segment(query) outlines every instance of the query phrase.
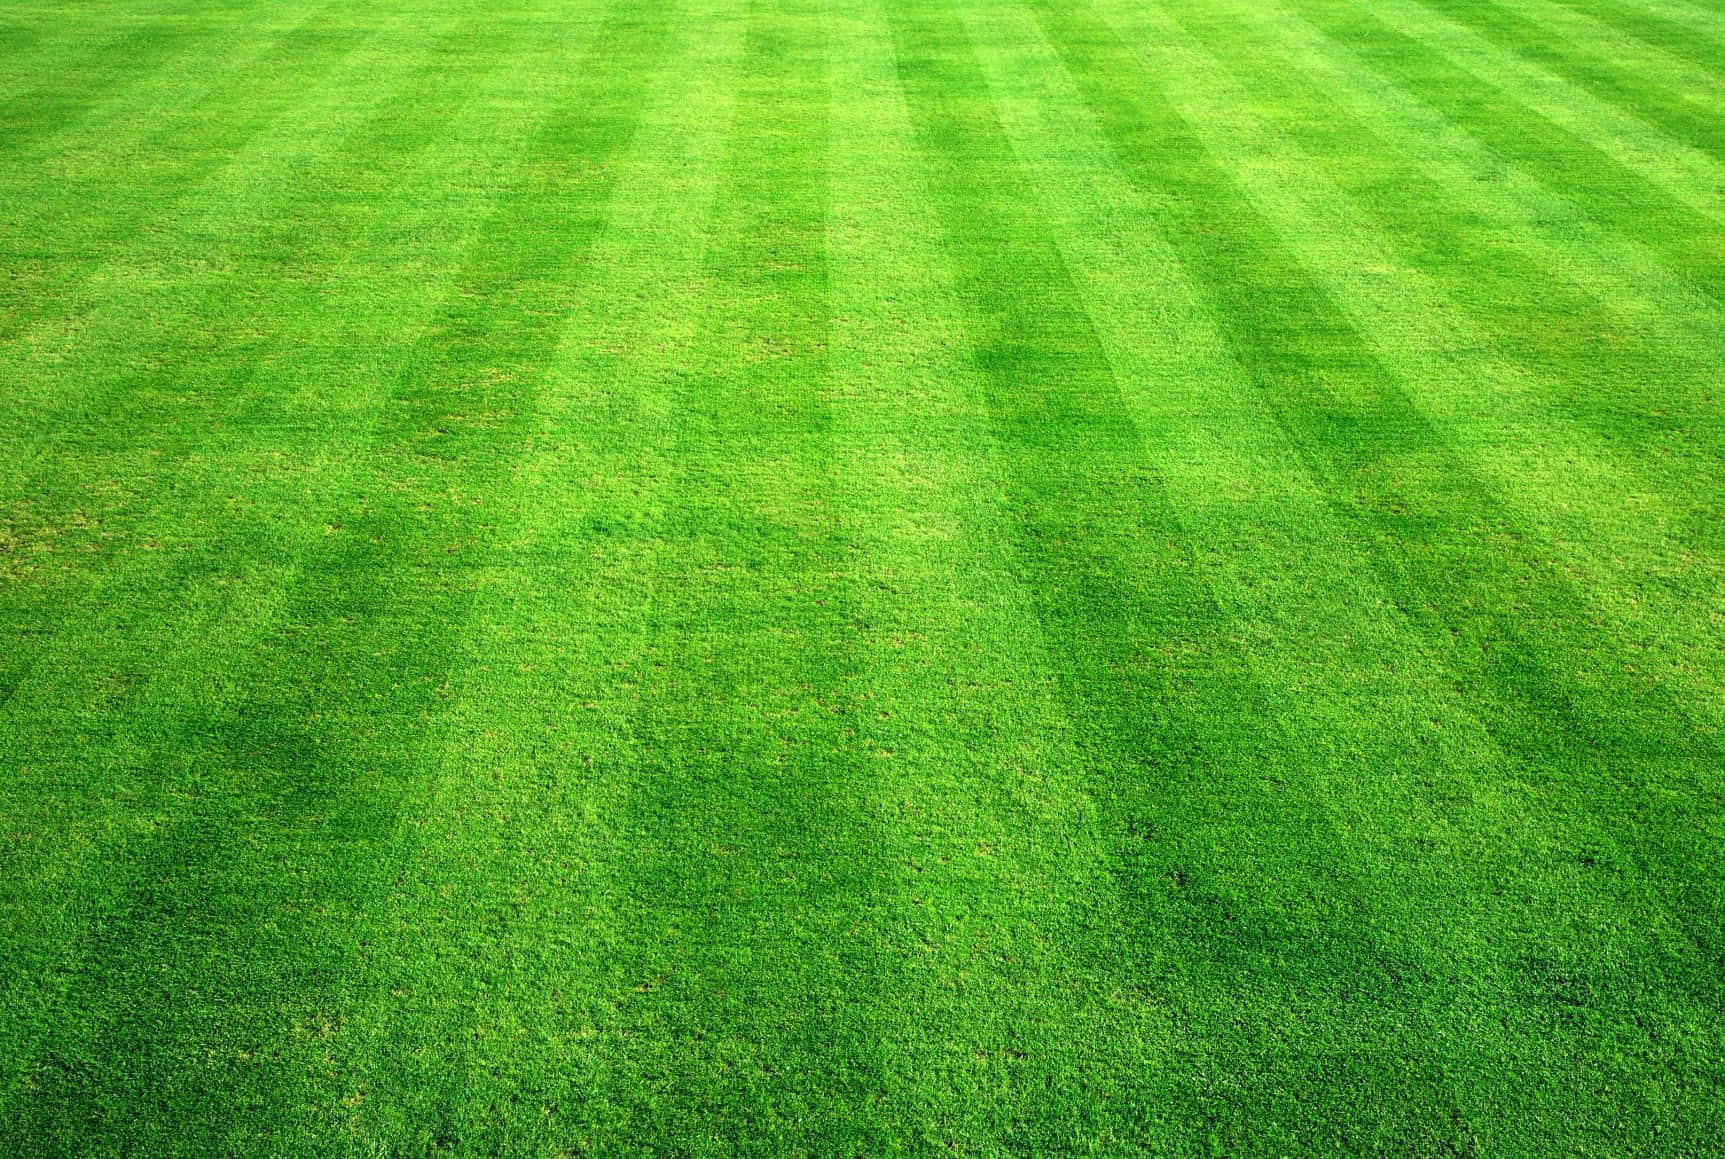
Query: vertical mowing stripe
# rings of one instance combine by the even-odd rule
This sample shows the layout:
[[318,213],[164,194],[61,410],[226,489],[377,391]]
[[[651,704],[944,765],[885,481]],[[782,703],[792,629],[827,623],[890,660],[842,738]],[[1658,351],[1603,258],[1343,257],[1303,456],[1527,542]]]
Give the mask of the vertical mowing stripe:
[[705,269],[707,311],[694,346],[698,367],[681,391],[662,557],[634,736],[639,779],[614,822],[623,834],[605,903],[631,937],[616,966],[618,992],[593,1016],[593,1040],[584,1050],[602,1081],[587,1112],[612,1137],[634,1139],[645,1149],[849,1152],[877,1149],[883,1136],[871,1098],[880,1084],[874,1052],[855,1009],[870,1000],[864,922],[878,892],[880,836],[869,806],[873,762],[853,727],[858,712],[851,608],[844,589],[850,546],[837,520],[827,359],[831,323],[826,261],[828,98],[825,42],[819,5],[763,1],[750,5],[725,166],[719,183]]
[[[19,838],[2,848],[6,905],[26,920],[13,947],[9,1008],[39,1014],[19,1020],[26,1034],[8,1047],[8,1070],[30,1057],[29,1035],[47,1024],[75,969],[53,963],[78,960],[91,912],[101,913],[116,876],[100,869],[133,835],[159,824],[159,810],[184,803],[200,784],[199,763],[177,752],[178,715],[206,716],[210,703],[256,693],[245,681],[259,639],[282,613],[283,590],[294,582],[299,550],[326,533],[323,516],[365,445],[380,391],[401,371],[401,356],[448,287],[450,254],[461,253],[475,210],[395,197],[348,207],[318,221],[329,243],[343,247],[344,259],[310,282],[283,281],[268,309],[287,333],[310,331],[326,339],[242,363],[251,406],[259,396],[280,399],[297,414],[293,430],[273,430],[243,423],[244,408],[231,404],[218,421],[193,423],[208,454],[192,455],[156,490],[140,546],[121,545],[119,560],[87,592],[41,584],[49,627],[20,652],[20,678],[9,687],[0,722],[0,747],[8,769],[4,809]],[[437,151],[442,140],[429,121],[416,138],[391,125],[388,138],[358,134],[354,151],[367,159],[368,171],[410,187],[428,172],[461,173],[462,150]],[[140,466],[116,449],[95,446],[44,485],[76,494],[103,490],[103,471],[120,478]],[[421,237],[423,243],[391,251],[440,276],[401,284],[379,303],[364,263],[389,237]],[[434,79],[429,64],[409,91],[422,100],[470,96],[482,73],[472,67]],[[332,166],[289,212],[364,179]],[[178,436],[183,399],[158,400],[152,426]],[[402,66],[377,73],[385,85],[423,54],[409,53]],[[243,429],[237,443],[219,437],[237,424]],[[148,460],[133,483],[152,484]],[[448,39],[448,26],[427,30]]]
[[1657,53],[1641,52],[1633,40],[1625,44],[1613,30],[1572,16],[1556,4],[1506,4],[1499,0],[1420,0],[1426,7],[1478,33],[1481,37],[1666,134],[1674,140],[1717,159],[1725,157],[1725,108],[1721,102],[1725,79],[1716,74],[1700,74]]
[[[1330,511],[1241,372],[1218,349],[1214,323],[1157,233],[1148,199],[1129,186],[1060,64],[1028,18],[993,6],[970,9],[980,52],[1019,158],[1043,190],[1049,229],[1059,240],[1140,421],[1141,434],[1181,513],[1184,534],[1235,622],[1301,775],[1293,790],[1331,812],[1383,937],[1431,976],[1424,1035],[1437,1044],[1466,1123],[1483,1140],[1549,1150],[1593,1146],[1613,1136],[1590,1112],[1596,1090],[1684,1100],[1688,1137],[1699,1138],[1715,1120],[1697,1082],[1719,1028],[1710,1000],[1644,979],[1690,971],[1694,949],[1636,877],[1585,868],[1611,859],[1615,836],[1577,801],[1557,812],[1517,778],[1422,640],[1387,599],[1362,547]],[[1257,203],[1320,270],[1332,246],[1350,263],[1378,264],[1369,235],[1310,218],[1290,156],[1272,139],[1226,140],[1239,110],[1250,108],[1199,56],[1178,50],[1179,32],[1158,27],[1153,72],[1186,102],[1185,113],[1223,148],[1217,161],[1252,186]],[[1531,962],[1549,979],[1579,964],[1609,985],[1590,990],[1582,1017],[1557,1022],[1527,980]],[[1672,1118],[1651,1110],[1610,1129],[1649,1138]],[[1288,185],[1264,190],[1260,158],[1271,158]],[[1651,1077],[1645,1059],[1656,1054],[1682,1081]],[[1380,329],[1416,341],[1418,327],[1391,318]]]
[[1037,13],[1126,169],[1158,209],[1156,220],[1191,271],[1214,295],[1218,323],[1287,432],[1367,545],[1387,587],[1441,653],[1476,712],[1531,783],[1553,794],[1553,808],[1582,808],[1612,821],[1641,874],[1663,895],[1702,953],[1668,982],[1679,989],[1698,985],[1703,964],[1719,954],[1716,853],[1702,835],[1701,819],[1714,809],[1718,738],[1691,721],[1657,684],[1622,670],[1625,662],[1592,627],[1572,585],[1520,533],[1372,357],[1346,317],[1300,267],[1154,86],[1156,80],[1102,21],[1077,6],[1043,4]]
[[[73,729],[78,729],[78,715],[67,711],[75,706],[83,708],[83,717],[95,717],[96,727],[83,726],[80,741],[118,755],[119,759],[91,769],[75,758],[60,768],[56,759],[48,767],[65,779],[58,784],[56,796],[64,796],[73,786],[99,802],[118,779],[122,798],[136,795],[139,790],[161,792],[160,801],[194,800],[204,791],[207,772],[200,761],[181,759],[187,767],[173,770],[179,785],[170,776],[164,789],[149,782],[150,764],[147,756],[141,758],[138,750],[162,743],[164,753],[172,757],[187,737],[179,734],[188,705],[183,701],[195,698],[199,684],[213,685],[218,703],[229,702],[236,696],[233,687],[223,687],[223,678],[234,674],[220,669],[227,666],[206,650],[210,644],[239,647],[252,642],[267,627],[275,627],[273,615],[260,623],[248,624],[238,643],[231,640],[232,628],[218,620],[217,625],[226,630],[210,641],[200,639],[196,631],[178,637],[180,646],[168,648],[163,658],[160,640],[145,640],[134,655],[123,643],[116,649],[115,628],[120,628],[119,640],[125,640],[125,623],[102,622],[99,632],[79,626],[84,645],[95,650],[97,680],[105,669],[119,668],[124,675],[122,687],[129,687],[128,694],[88,706],[79,704],[78,690],[41,691],[56,701],[57,715],[70,715]],[[167,608],[174,609],[173,596],[194,608],[191,616],[165,611],[160,631],[172,638],[175,629],[185,630],[189,623],[205,629],[210,609],[198,607],[200,590],[213,586],[218,599],[215,615],[244,621],[257,610],[238,598],[223,607],[224,586],[237,577],[247,581],[236,595],[244,595],[254,579],[248,566],[235,567],[236,576],[206,573],[211,565],[207,559],[193,561],[183,552],[176,552],[169,574],[137,577],[137,587],[118,586],[110,592],[121,609],[135,608],[156,583],[169,588]],[[420,90],[425,96],[458,97],[457,106],[472,99],[474,86],[485,74],[485,68],[471,66],[455,74],[444,72],[439,87]],[[64,745],[53,733],[64,733],[65,723],[52,721],[52,717],[37,716],[34,726],[14,732],[21,749],[34,740],[50,751],[54,744]],[[247,545],[255,551],[261,545],[249,544],[243,535],[237,534],[215,546],[215,558],[226,560],[231,555],[245,556]],[[256,567],[257,579],[265,584],[280,584],[293,577],[293,568],[279,569],[266,566]],[[279,607],[272,607],[272,594],[267,586],[262,593],[265,612],[279,614]],[[497,62],[497,57],[472,56],[474,66]],[[256,684],[244,688],[240,696],[258,696]],[[389,221],[390,228],[400,228],[410,217]],[[165,659],[173,661],[161,669],[152,669],[152,661],[158,665]],[[122,872],[114,886],[128,886]],[[359,430],[361,448],[369,423]],[[285,383],[278,379],[269,385],[278,391]],[[162,531],[167,535],[178,529],[172,523]],[[27,749],[20,754],[27,763],[32,759]],[[258,480],[252,480],[252,495],[257,493]],[[94,879],[100,883],[110,875],[98,874]],[[208,735],[198,735],[197,741],[208,742]],[[254,429],[250,434],[255,438],[265,433]],[[292,495],[282,497],[281,502],[292,503]],[[307,541],[311,543],[311,527],[306,527]],[[21,719],[31,723],[32,717],[26,712]],[[379,160],[379,154],[373,154],[373,165]],[[76,1112],[75,1105],[61,1109]],[[399,125],[390,131],[400,135]],[[164,726],[170,735],[160,736]],[[207,749],[198,755],[208,759]],[[236,465],[242,470],[246,465],[243,461]],[[437,139],[428,135],[427,144]],[[348,433],[338,425],[335,430]],[[194,742],[193,748],[205,747]],[[327,383],[319,383],[327,391]]]
[[[175,612],[200,601],[199,587],[244,577],[285,557],[279,510],[312,507],[295,529],[322,528],[319,509],[336,501],[327,471],[332,463],[345,472],[371,429],[379,385],[397,374],[435,299],[396,272],[396,261],[416,275],[457,253],[469,239],[458,201],[358,196],[372,182],[409,184],[435,160],[449,181],[464,179],[463,154],[437,157],[439,121],[429,118],[410,134],[390,115],[375,112],[340,143],[355,161],[324,166],[320,179],[276,211],[318,239],[301,247],[299,275],[270,282],[270,294],[252,299],[251,331],[222,316],[220,295],[200,296],[186,306],[186,328],[210,327],[229,334],[227,358],[188,365],[164,360],[125,384],[146,397],[120,405],[118,388],[102,393],[77,448],[31,482],[33,500],[14,527],[42,534],[24,538],[20,573],[6,595],[37,601],[43,615],[8,658],[17,665],[0,691],[12,727],[7,734],[23,764],[58,759],[26,748],[35,731],[91,697],[96,674],[141,656],[145,665],[165,659],[155,638],[134,649],[117,632],[129,612],[171,632]],[[386,87],[403,70],[412,83],[397,96],[425,103],[468,99],[479,74],[408,53],[416,68],[380,71]],[[432,30],[445,50],[462,42],[446,27]],[[258,240],[247,236],[231,243],[242,254],[255,256]],[[201,647],[200,640],[173,635],[170,648]],[[440,277],[424,286],[431,293],[451,292]],[[387,244],[402,235],[419,239],[411,246]],[[71,513],[55,522],[44,518],[58,507]],[[105,709],[118,708],[118,697],[102,696]]]
[[[397,114],[329,100],[333,91],[350,92],[356,68],[385,96],[385,81],[403,65],[425,60],[411,48],[441,26],[427,20],[384,55],[346,35],[318,36],[319,8],[306,8],[304,31],[271,50],[291,54],[293,66],[232,80],[220,109],[205,110],[200,130],[176,120],[138,146],[158,162],[119,179],[105,172],[102,191],[87,197],[65,189],[20,196],[21,206],[40,205],[45,222],[23,215],[8,225],[6,247],[17,260],[20,308],[7,313],[0,349],[6,389],[16,404],[0,423],[0,513],[7,556],[0,563],[0,602],[11,639],[0,651],[0,702],[8,699],[108,566],[139,566],[138,545],[176,521],[165,515],[175,507],[219,498],[185,483],[190,458],[219,431],[219,404],[231,404],[236,389],[256,393],[266,360],[257,332],[265,320],[299,319],[317,285],[300,278],[280,279],[284,263],[257,256],[258,234],[290,218],[326,245],[364,251],[357,234],[370,203],[323,208],[331,181],[360,163],[379,171],[414,142],[392,127],[393,143],[378,136]],[[339,167],[325,161],[315,178],[288,179],[306,160],[278,145],[277,134],[298,136],[345,160]],[[448,67],[440,60],[400,82],[421,85]],[[235,324],[228,302],[247,300],[249,324]],[[211,404],[206,421],[191,422],[191,401]],[[236,173],[275,178],[237,189]],[[162,228],[186,238],[183,248],[163,239]],[[159,164],[170,147],[185,164]],[[139,313],[152,316],[153,332],[138,327]]]
[[1685,147],[1584,92],[1418,6],[1387,0],[1367,10],[1347,0],[1299,0],[1293,7],[1314,26],[1353,49],[1387,77],[1490,145],[1500,156],[1568,194],[1594,218],[1657,249],[1689,279],[1718,298],[1721,261],[1720,221],[1725,220],[1725,202],[1718,191],[1725,182],[1725,168],[1715,159]]
[[[1525,531],[1560,505],[1598,513],[1579,527],[1572,564],[1594,559],[1606,581],[1583,581],[1590,604],[1624,583],[1653,588],[1642,598],[1662,611],[1636,626],[1617,621],[1602,628],[1651,668],[1662,660],[1673,701],[1702,722],[1716,715],[1717,688],[1703,682],[1676,696],[1687,663],[1719,652],[1718,630],[1708,614],[1720,591],[1718,572],[1694,561],[1715,539],[1725,440],[1709,401],[1725,338],[1716,316],[1713,336],[1676,333],[1627,311],[1623,302],[1564,274],[1598,257],[1584,244],[1562,237],[1523,256],[1524,243],[1474,212],[1408,156],[1381,143],[1297,71],[1260,67],[1272,50],[1230,22],[1195,19],[1183,12],[1168,19],[1191,32],[1242,85],[1231,107],[1251,107],[1288,136],[1243,127],[1214,137],[1236,157],[1275,156],[1275,167],[1239,163],[1238,182],[1256,187],[1255,201],[1339,304],[1351,312],[1384,363],[1435,424],[1448,410],[1451,439],[1475,433],[1472,469],[1503,476],[1501,459],[1523,457],[1522,478],[1507,480]],[[1519,406],[1515,394],[1531,390],[1561,406]],[[1194,124],[1219,124],[1221,119],[1188,112]],[[1566,416],[1581,421],[1582,431],[1565,431]],[[1580,486],[1560,491],[1571,474]]]
[[351,1105],[344,1128],[378,1151],[412,1151],[444,1145],[482,1153],[552,1153],[587,1140],[622,1138],[603,1101],[606,1061],[593,1028],[636,983],[620,973],[640,930],[616,923],[610,908],[627,838],[615,826],[641,781],[630,733],[639,698],[641,653],[651,631],[649,587],[662,548],[657,523],[672,500],[671,415],[696,328],[701,250],[724,140],[741,22],[725,1],[681,8],[666,35],[676,47],[662,65],[582,288],[563,324],[530,452],[520,471],[521,518],[504,529],[509,564],[493,569],[478,592],[462,672],[451,680],[450,703],[424,791],[405,804],[377,891],[390,897],[370,913],[344,1007],[348,1013],[322,1100],[326,1106]]
[[[1285,787],[1303,775],[1296,755],[1282,750],[1269,708],[1235,642],[1235,628],[1212,599],[1162,483],[1145,462],[1140,439],[1075,288],[1001,130],[963,28],[949,14],[895,7],[891,13],[899,65],[961,294],[970,307],[974,347],[1017,528],[1019,557],[1093,781],[1119,894],[1087,923],[1092,933],[1069,953],[1113,958],[1142,1002],[1168,1003],[1186,1065],[1175,1075],[1074,1075],[1130,1093],[1112,1100],[1115,1129],[1141,1140],[1175,1115],[1183,1131],[1232,1137],[1267,1100],[1289,1143],[1342,1131],[1355,1141],[1451,1138],[1456,1130],[1444,1076],[1413,1027],[1428,996],[1416,967],[1378,943],[1369,906],[1353,889],[1335,837],[1313,844],[1312,832],[1330,832],[1323,810]],[[1331,1049],[1306,1051],[1284,1036],[1313,1008],[1329,1009],[1346,992],[1349,1011]],[[1352,1093],[1361,1081],[1395,1085],[1395,1104],[1362,1111]]]
[[[835,439],[843,465],[842,509],[856,539],[852,575],[863,708],[857,727],[876,746],[877,802],[897,883],[875,924],[882,951],[869,983],[878,998],[869,1016],[885,1073],[881,1107],[901,1148],[981,1154],[1057,1152],[1127,1143],[1140,1106],[1166,1100],[1165,1073],[1176,1065],[1165,1007],[1141,1000],[1114,960],[1069,951],[1104,926],[1131,940],[1115,912],[1108,854],[1065,712],[1049,690],[1034,605],[1014,574],[1011,522],[993,460],[987,408],[965,345],[964,311],[948,282],[940,223],[926,193],[920,158],[883,13],[865,0],[828,10],[832,41],[833,193],[828,247],[834,318],[832,362]],[[1119,1074],[1144,1095],[1114,1114],[1102,1094]]]
[[[617,9],[597,32],[584,68],[551,60],[555,113],[525,107],[539,127],[513,157],[543,159],[514,173],[457,283],[454,301],[421,345],[431,357],[404,377],[379,418],[374,449],[350,485],[343,528],[309,555],[250,693],[225,703],[175,750],[200,749],[208,762],[194,806],[129,851],[124,904],[102,927],[73,1004],[116,1012],[87,1019],[99,1036],[57,1076],[50,1108],[85,1114],[148,1077],[152,1091],[182,1107],[180,1123],[101,1123],[102,1133],[162,1153],[277,1124],[293,1134],[330,1128],[339,1108],[296,1103],[296,1088],[279,1081],[296,1056],[319,1056],[342,1021],[328,1001],[353,950],[348,924],[373,901],[371,857],[391,828],[394,801],[422,767],[419,741],[444,710],[440,689],[456,659],[476,582],[494,561],[491,537],[536,408],[542,362],[555,341],[571,276],[581,266],[615,182],[614,159],[629,141],[663,33],[662,14]],[[487,60],[517,66],[506,39]],[[218,979],[220,989],[197,992],[181,982]],[[475,22],[475,43],[495,39],[491,27]],[[251,1113],[235,1121],[221,1112],[248,1105]]]
[[266,36],[247,26],[219,50],[219,68],[200,56],[159,78],[161,91],[140,106],[134,94],[106,117],[89,117],[25,155],[9,154],[0,171],[0,200],[12,207],[0,232],[0,259],[10,274],[0,291],[0,351],[9,350],[20,336],[51,318],[63,325],[90,307],[90,284],[122,263],[139,260],[139,233],[173,215],[186,192],[229,163],[259,134],[315,93],[317,82],[359,49],[376,26],[328,28],[329,19],[321,7],[309,4],[291,9],[292,18],[268,27]]
[[[0,427],[9,454],[0,460],[0,498],[9,542],[0,601],[22,627],[0,661],[0,704],[17,695],[64,626],[90,622],[89,601],[117,583],[154,587],[172,603],[172,583],[144,583],[139,577],[188,562],[155,549],[165,539],[231,533],[239,489],[278,468],[267,452],[301,457],[323,445],[314,412],[335,419],[354,405],[343,380],[381,352],[379,338],[301,332],[332,282],[356,293],[335,317],[337,326],[389,325],[393,320],[376,304],[400,287],[439,238],[434,205],[415,205],[423,220],[411,245],[384,246],[377,230],[395,164],[424,150],[439,124],[432,116],[404,129],[398,103],[437,104],[452,73],[447,57],[463,48],[459,24],[453,20],[418,25],[406,42],[373,42],[351,55],[294,108],[178,205],[174,229],[142,238],[77,318],[41,321],[38,333],[15,343],[0,380],[18,404]],[[212,450],[225,438],[258,463],[229,462],[239,481],[220,478],[224,458]],[[247,410],[279,407],[268,432],[246,427]]]

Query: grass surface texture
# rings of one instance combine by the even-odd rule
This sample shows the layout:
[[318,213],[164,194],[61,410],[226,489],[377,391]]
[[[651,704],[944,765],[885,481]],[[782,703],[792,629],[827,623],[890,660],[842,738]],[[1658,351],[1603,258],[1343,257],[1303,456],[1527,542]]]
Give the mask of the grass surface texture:
[[1725,10],[1709,0],[9,0],[0,7],[0,1151],[7,1155],[1710,1155],[1725,1147]]

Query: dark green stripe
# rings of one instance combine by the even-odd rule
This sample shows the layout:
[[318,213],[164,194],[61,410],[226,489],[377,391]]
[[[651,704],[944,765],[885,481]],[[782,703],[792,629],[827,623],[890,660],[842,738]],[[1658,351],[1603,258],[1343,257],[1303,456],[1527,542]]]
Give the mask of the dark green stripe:
[[268,29],[263,50],[244,57],[244,71],[211,64],[223,78],[194,101],[173,93],[165,105],[130,114],[146,123],[146,131],[135,136],[126,121],[48,141],[34,151],[0,150],[0,201],[14,206],[0,244],[0,263],[9,275],[0,285],[0,350],[20,353],[19,338],[48,319],[76,320],[93,307],[87,288],[101,272],[138,261],[141,231],[176,213],[190,191],[226,166],[368,41],[364,26],[331,26],[314,9],[291,29]]
[[[594,241],[666,34],[663,12],[620,5],[567,74],[574,83],[520,155],[549,159],[509,179],[456,284],[456,294],[383,406],[367,458],[331,515],[338,533],[306,544],[296,587],[280,620],[260,627],[248,689],[202,715],[157,722],[107,714],[121,732],[85,740],[110,752],[126,733],[141,752],[113,775],[121,786],[161,773],[155,754],[176,754],[190,766],[158,831],[133,843],[106,869],[119,899],[112,913],[98,914],[71,992],[50,1010],[32,1097],[6,1125],[19,1139],[102,1140],[155,1154],[210,1154],[262,1130],[288,1130],[287,1139],[341,1138],[338,1105],[297,1105],[294,1069],[327,1054],[343,1014],[330,1003],[357,953],[356,936],[379,893],[393,811],[406,786],[429,770],[424,757],[444,706],[439,691],[463,656],[463,624],[485,574],[512,561],[496,539],[512,469],[535,427],[538,385],[584,259]],[[142,1099],[198,1108],[191,1121],[141,1120],[121,1109]],[[509,40],[495,40],[468,82],[511,61]],[[76,749],[64,761],[67,775],[81,766]]]
[[[1288,1142],[1344,1129],[1356,1145],[1383,1135],[1440,1143],[1450,1135],[1450,1104],[1441,1064],[1410,1031],[1430,997],[1421,970],[1381,943],[1308,772],[1273,722],[1274,713],[1236,642],[1238,629],[1215,603],[1161,481],[1151,468],[1078,292],[1002,131],[964,29],[946,9],[892,7],[901,72],[960,289],[971,310],[972,342],[1008,487],[1023,581],[1033,596],[1063,699],[1078,728],[1119,894],[1075,918],[1067,955],[1105,966],[1138,1001],[1171,1008],[1181,1073],[1143,1073],[1130,1042],[1085,1044],[1101,1056],[1082,1079],[1115,1092],[1107,1106],[1089,1106],[1090,1121],[1061,1118],[1034,1088],[1025,1090],[1028,1149],[1042,1150],[1079,1137],[1120,1137],[1200,1146],[1212,1134],[1234,1146],[1253,1107],[1278,1122]],[[1279,1038],[1283,1026],[1334,1004],[1342,991],[1350,996],[1342,1037],[1354,1045],[1347,1060],[1301,1053]],[[1350,1093],[1362,1081],[1393,1087],[1397,1096],[1374,1116],[1360,1116]]]
[[[45,406],[20,406],[0,420],[0,433],[25,472],[15,492],[0,497],[13,582],[0,588],[10,639],[0,653],[0,706],[10,699],[66,624],[76,626],[105,582],[142,584],[149,607],[172,608],[184,583],[220,554],[212,540],[257,531],[228,513],[222,444],[256,455],[260,445],[293,457],[314,454],[329,432],[319,421],[351,424],[351,400],[338,389],[307,398],[306,383],[343,384],[378,354],[374,339],[358,351],[344,347],[347,334],[302,333],[306,315],[358,278],[378,282],[380,301],[399,279],[418,276],[413,263],[395,268],[396,251],[375,247],[375,232],[421,207],[390,196],[389,182],[404,179],[441,145],[442,120],[434,114],[403,124],[401,105],[442,108],[477,82],[478,47],[498,30],[459,25],[403,49],[415,66],[351,134],[330,135],[313,151],[318,163],[280,202],[274,189],[260,193],[261,205],[235,201],[233,220],[212,224],[207,215],[151,244],[148,265],[186,270],[101,304],[105,330],[89,331],[87,317],[66,317],[63,336],[18,362],[59,387]],[[149,544],[166,528],[195,529],[198,551],[155,554]]]
[[[1264,68],[1265,60],[1283,60],[1273,40],[1224,15],[1169,4],[1166,13],[1222,62],[1250,97],[1252,109],[1303,152],[1322,177],[1348,196],[1348,211],[1371,223],[1388,251],[1426,279],[1489,343],[1525,368],[1544,399],[1608,446],[1673,509],[1687,513],[1676,522],[1677,543],[1689,550],[1718,554],[1725,545],[1725,528],[1715,496],[1725,495],[1725,433],[1716,402],[1718,368],[1725,355],[1725,328],[1714,336],[1648,327],[1636,314],[1644,303],[1613,301],[1551,259],[1551,251],[1586,253],[1586,241],[1563,221],[1546,221],[1540,231],[1510,232],[1490,216],[1453,206],[1436,214],[1432,207],[1452,204],[1452,194],[1427,174],[1421,158],[1392,147],[1325,93],[1315,79],[1293,68]],[[1697,574],[1692,599],[1704,599],[1706,578]],[[1482,172],[1487,190],[1502,177]]]
[[1725,78],[1721,78],[1711,100],[1696,100],[1620,64],[1611,43],[1578,42],[1574,37],[1487,0],[1419,0],[1423,4],[1558,77],[1666,132],[1671,138],[1718,159],[1725,158],[1725,117],[1721,117],[1719,95],[1725,91]]
[[1437,50],[1401,32],[1350,0],[1292,0],[1291,6],[1318,29],[1348,47],[1392,83],[1421,100],[1504,159],[1575,202],[1595,222],[1653,250],[1672,270],[1716,301],[1725,303],[1725,229],[1602,152],[1594,143],[1558,127],[1443,57]]
[[1714,36],[1702,34],[1681,22],[1644,8],[1634,0],[1553,0],[1565,7],[1605,24],[1642,43],[1714,73],[1725,83],[1725,27],[1718,28]]
[[853,543],[838,519],[827,349],[831,326],[826,250],[829,85],[820,5],[762,0],[750,8],[728,156],[717,191],[705,277],[708,309],[694,346],[701,363],[683,389],[674,449],[679,466],[662,528],[664,560],[643,667],[634,742],[638,763],[606,899],[627,942],[615,973],[618,1002],[593,1012],[595,1036],[580,1058],[599,1084],[581,1117],[605,1137],[632,1139],[645,1152],[672,1153],[707,1141],[737,1153],[878,1153],[888,1139],[873,1100],[882,1083],[876,1048],[857,1012],[873,1002],[872,947],[861,931],[883,888],[870,754],[860,729],[855,610],[845,590]]
[[[140,5],[133,11],[116,10],[90,22],[108,33],[68,37],[69,45],[56,38],[53,57],[32,62],[28,74],[41,83],[30,84],[0,101],[0,154],[16,154],[32,143],[73,123],[102,97],[139,81],[177,55],[192,52],[223,29],[248,19],[241,9],[216,19],[199,4],[189,2],[180,8],[162,9],[154,5]],[[46,12],[39,19],[65,19],[59,12]]]
[[[1154,79],[1106,24],[1078,4],[1040,3],[1036,12],[1105,135],[1193,279],[1213,299],[1215,317],[1231,348],[1407,616],[1454,675],[1458,690],[1555,815],[1573,812],[1580,827],[1592,816],[1607,824],[1645,885],[1658,891],[1697,946],[1697,955],[1669,962],[1660,984],[1679,1002],[1702,996],[1721,949],[1719,855],[1702,834],[1717,805],[1720,741],[1594,628],[1594,614],[1566,576],[1517,526],[1404,395],[1332,298],[1307,274],[1157,90]],[[1601,973],[1598,991],[1628,998],[1623,980]]]

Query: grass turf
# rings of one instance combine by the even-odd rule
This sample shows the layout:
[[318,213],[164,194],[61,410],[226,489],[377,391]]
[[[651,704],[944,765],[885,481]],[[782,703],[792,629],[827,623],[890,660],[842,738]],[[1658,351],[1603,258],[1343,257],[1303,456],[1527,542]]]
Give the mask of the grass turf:
[[21,1155],[1055,1154],[1709,1154],[1725,1135],[1725,434],[1725,15],[1712,0],[788,0],[47,1],[0,5],[0,1152]]

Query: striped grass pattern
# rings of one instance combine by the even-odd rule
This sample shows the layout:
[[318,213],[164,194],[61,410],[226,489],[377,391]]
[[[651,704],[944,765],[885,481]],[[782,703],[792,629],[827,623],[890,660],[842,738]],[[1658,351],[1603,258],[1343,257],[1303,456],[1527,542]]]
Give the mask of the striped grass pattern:
[[289,0],[43,0],[0,7],[0,1151],[8,1155],[1713,1154],[1725,1132],[1725,10],[1713,0]]

